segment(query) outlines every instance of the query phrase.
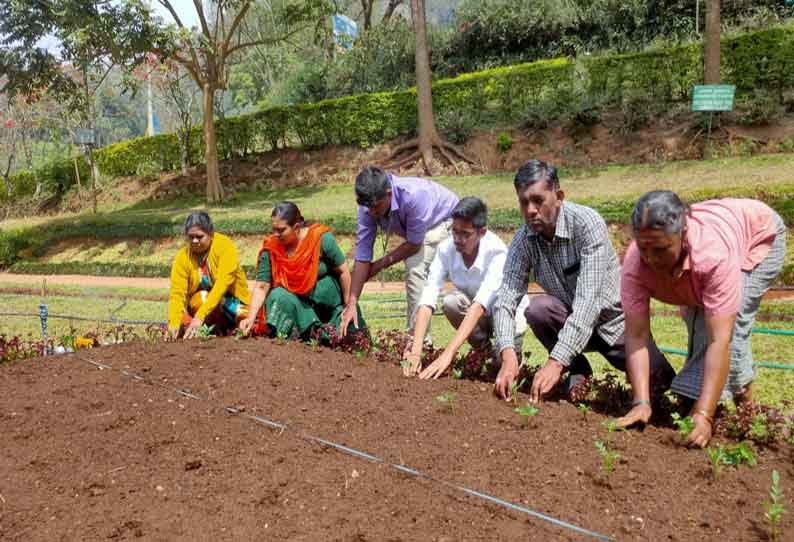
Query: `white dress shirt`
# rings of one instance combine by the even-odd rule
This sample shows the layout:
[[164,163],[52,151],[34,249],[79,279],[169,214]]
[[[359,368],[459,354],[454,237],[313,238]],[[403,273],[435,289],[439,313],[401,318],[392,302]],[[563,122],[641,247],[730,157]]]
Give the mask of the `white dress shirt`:
[[[447,279],[457,288],[466,294],[471,300],[483,306],[489,316],[503,277],[503,270],[507,254],[507,246],[494,232],[486,231],[485,235],[480,239],[477,256],[470,268],[465,265],[462,254],[457,251],[451,237],[440,243],[430,267],[427,279],[419,303],[420,307],[425,305],[435,309],[437,299]],[[516,321],[521,329],[516,331],[523,331],[526,327],[523,310],[529,304],[526,294],[516,315]]]

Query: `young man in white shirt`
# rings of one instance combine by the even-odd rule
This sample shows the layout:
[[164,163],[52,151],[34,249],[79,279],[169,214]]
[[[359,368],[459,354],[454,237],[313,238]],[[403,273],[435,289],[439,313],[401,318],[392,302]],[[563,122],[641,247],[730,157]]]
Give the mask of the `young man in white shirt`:
[[[413,341],[411,346],[404,354],[404,374],[409,377],[418,374],[421,379],[438,378],[449,367],[462,344],[467,340],[473,348],[490,348],[490,339],[493,333],[493,324],[491,309],[501,282],[507,253],[507,246],[497,235],[486,229],[487,209],[484,203],[477,197],[465,197],[452,210],[451,236],[439,245],[430,267],[428,277],[421,295],[416,315]],[[421,355],[425,334],[431,320],[436,301],[447,279],[453,283],[455,289],[445,295],[443,301],[444,314],[457,332],[439,358],[421,372]],[[516,334],[516,351],[520,352],[526,324],[522,311],[517,311]]]

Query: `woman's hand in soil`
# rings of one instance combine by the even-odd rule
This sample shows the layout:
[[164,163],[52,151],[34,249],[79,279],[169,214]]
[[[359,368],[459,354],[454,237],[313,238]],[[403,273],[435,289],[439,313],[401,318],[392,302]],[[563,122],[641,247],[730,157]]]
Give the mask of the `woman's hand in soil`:
[[186,329],[184,335],[184,339],[191,339],[196,337],[199,329],[203,324],[203,320],[199,319],[198,317],[194,317],[189,325]]
[[247,336],[249,335],[253,327],[254,323],[254,318],[247,317],[240,321],[238,325],[239,329]]
[[701,448],[705,448],[710,440],[712,435],[712,426],[710,422],[706,417],[699,413],[692,414],[692,419],[694,423],[694,428],[690,433],[686,443],[689,446],[696,446]]
[[649,404],[642,403],[634,406],[632,408],[627,414],[622,417],[617,419],[617,427],[624,428],[632,426],[636,424],[645,424],[649,421],[652,414],[652,410]]
[[421,364],[421,354],[414,354],[407,349],[403,356],[403,362],[402,364],[404,376],[408,377],[412,377],[416,375],[419,371]]
[[347,304],[340,316],[339,333],[340,337],[345,337],[347,334],[350,322],[352,322],[357,330],[359,326],[358,321],[356,305],[354,304]]
[[539,403],[545,395],[549,393],[560,381],[563,367],[559,362],[549,357],[547,362],[534,376],[530,392],[530,403]]
[[178,337],[180,329],[178,328],[169,328],[166,337],[166,341],[175,341]]
[[451,353],[443,352],[440,356],[427,367],[419,374],[419,379],[436,379],[443,374],[452,363],[453,361],[453,356]]

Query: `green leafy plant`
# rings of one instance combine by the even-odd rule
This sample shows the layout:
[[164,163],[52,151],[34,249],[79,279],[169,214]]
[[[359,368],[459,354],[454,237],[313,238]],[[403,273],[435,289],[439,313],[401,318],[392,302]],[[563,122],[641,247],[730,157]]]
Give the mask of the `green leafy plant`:
[[197,330],[196,335],[200,340],[204,341],[208,340],[214,336],[213,333],[215,326],[213,325],[208,326],[207,324],[202,324],[202,326]]
[[517,403],[518,397],[518,390],[523,387],[526,383],[526,378],[524,378],[519,381],[514,381],[511,387],[511,396],[514,403]]
[[734,445],[728,446],[717,445],[706,449],[706,453],[711,463],[713,478],[716,480],[719,476],[723,466],[730,466],[737,468],[744,463],[750,466],[755,466],[757,461],[748,443],[743,442]]
[[616,463],[620,458],[620,454],[612,449],[610,443],[607,441],[595,440],[595,446],[598,451],[601,458],[601,467],[605,477],[607,477],[614,471]]
[[275,339],[277,344],[281,345],[286,344],[287,341],[289,337],[287,333],[282,332],[278,332],[276,335]]
[[745,463],[749,466],[754,466],[758,463],[749,444],[745,442],[742,442],[737,444],[726,447],[723,462],[727,465],[737,467],[744,463]]
[[452,370],[452,374],[453,378],[459,380],[463,378],[463,370],[459,368],[455,368]]
[[780,540],[782,517],[786,512],[784,497],[780,484],[780,476],[777,470],[773,470],[772,475],[772,482],[769,494],[770,499],[763,502],[765,513],[764,515],[769,525],[769,534],[772,541]]
[[577,409],[582,415],[583,420],[586,421],[587,417],[587,415],[590,411],[591,409],[587,404],[583,403],[579,403],[577,406]]
[[503,131],[498,134],[496,140],[496,147],[499,153],[504,154],[508,152],[512,148],[513,144],[513,140],[508,133]]
[[449,411],[450,413],[454,413],[455,406],[457,399],[457,392],[449,391],[435,397],[436,401],[445,409]]
[[681,417],[680,413],[672,413],[671,416],[673,424],[676,428],[682,440],[686,440],[694,428],[694,422],[691,416]]
[[247,338],[247,335],[242,329],[238,328],[235,331],[234,336],[234,340],[237,341],[242,340]]
[[311,349],[312,351],[317,352],[320,350],[320,343],[318,339],[314,338],[313,338],[308,341],[308,345]]
[[714,480],[718,479],[722,468],[725,452],[723,446],[717,446],[713,447],[706,448],[706,454],[710,461],[712,469],[712,473]]
[[758,442],[766,442],[770,437],[770,433],[768,428],[766,416],[762,413],[753,417],[750,424],[750,438]]
[[539,409],[531,405],[524,405],[526,406],[514,408],[514,410],[521,418],[521,423],[522,427],[526,427],[528,423],[530,418],[534,417],[539,411]]

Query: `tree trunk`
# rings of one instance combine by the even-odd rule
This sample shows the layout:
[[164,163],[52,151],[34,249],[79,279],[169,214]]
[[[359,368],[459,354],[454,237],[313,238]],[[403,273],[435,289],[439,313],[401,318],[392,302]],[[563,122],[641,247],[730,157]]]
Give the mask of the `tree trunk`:
[[720,84],[720,0],[708,0],[705,23],[704,65],[704,80],[705,84]]
[[13,162],[15,156],[15,152],[12,146],[12,150],[9,154],[5,172],[3,172],[3,176],[4,182],[6,186],[6,191],[9,202],[13,194],[13,187],[10,181],[10,173]]
[[215,90],[212,85],[205,83],[202,88],[203,94],[203,130],[205,142],[205,152],[207,183],[207,203],[217,203],[222,201],[224,197],[224,193],[220,178],[217,151],[216,135],[214,121],[214,98]]
[[97,198],[97,173],[94,162],[93,153],[93,145],[88,144],[87,149],[87,155],[89,164],[91,179],[91,186],[92,208],[93,213],[96,214],[98,209]]
[[426,169],[431,175],[432,146],[438,136],[434,120],[432,101],[431,72],[430,67],[426,28],[424,0],[411,0],[411,9],[416,37],[415,67],[418,114],[418,149],[422,157]]
[[374,0],[361,0],[362,7],[363,13],[362,12],[363,19],[363,23],[364,31],[368,31],[371,27],[372,15],[374,4]]

